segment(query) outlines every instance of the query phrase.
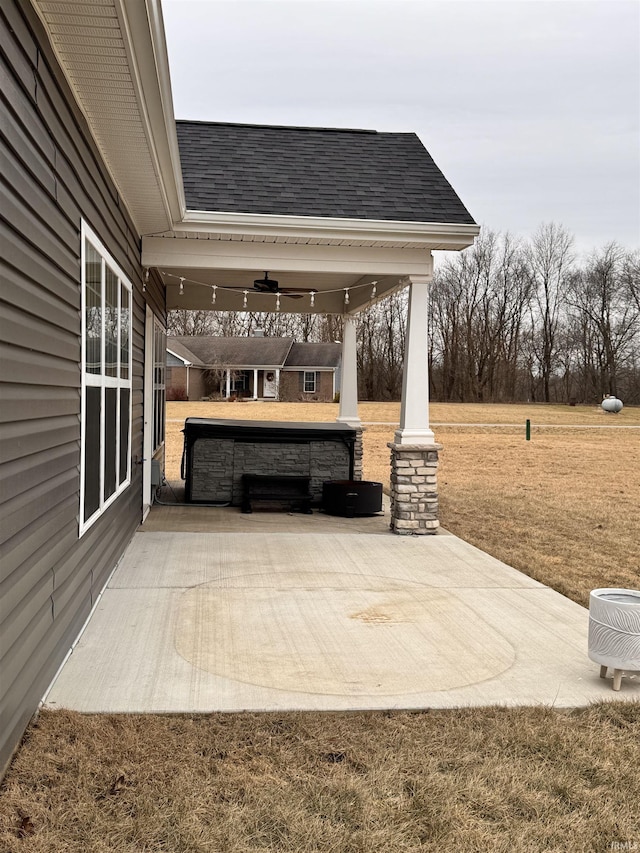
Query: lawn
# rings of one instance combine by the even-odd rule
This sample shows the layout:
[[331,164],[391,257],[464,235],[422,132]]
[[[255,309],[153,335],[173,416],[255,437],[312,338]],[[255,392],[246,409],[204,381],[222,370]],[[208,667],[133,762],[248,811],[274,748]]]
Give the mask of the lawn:
[[[335,714],[218,714],[207,716],[84,716],[67,712],[43,712],[29,730],[0,791],[0,849],[3,853],[168,851],[175,853],[247,853],[256,851],[359,851],[508,851],[640,849],[640,703],[604,703],[570,713],[547,708]],[[448,529],[583,604],[595,586],[640,586],[640,429],[640,409],[624,409],[620,415],[606,415],[595,407],[433,405],[431,414],[435,427],[443,447],[439,475],[442,522]],[[181,448],[180,430],[186,416],[296,420],[334,420],[338,409],[333,404],[169,404],[167,412],[167,477],[176,478]],[[396,404],[361,404],[361,418],[368,423],[365,438],[365,477],[388,482],[388,447],[400,412]],[[532,419],[532,441],[524,441],[525,418]]]

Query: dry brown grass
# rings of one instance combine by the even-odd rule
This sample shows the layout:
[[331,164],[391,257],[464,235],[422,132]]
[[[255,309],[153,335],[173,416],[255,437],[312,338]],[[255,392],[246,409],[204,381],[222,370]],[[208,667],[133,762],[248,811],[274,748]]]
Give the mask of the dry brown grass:
[[[43,713],[29,731],[0,791],[0,852],[5,853],[156,853],[235,853],[328,851],[332,853],[390,853],[408,851],[597,851],[640,848],[640,703],[603,703],[570,714],[546,708],[335,714],[215,714],[207,717],[83,716],[63,711]],[[638,507],[640,503],[640,436],[634,430],[534,430],[532,442],[524,441],[524,419],[535,423],[640,425],[640,411],[626,409],[614,421],[593,408],[432,406],[432,420],[461,423],[522,423],[522,430],[442,427],[436,432],[444,447],[439,478],[443,521],[448,528],[531,575],[585,604],[589,588],[602,585],[638,586]],[[168,405],[167,475],[175,478],[181,450],[181,429],[185,416],[334,421],[338,407],[318,404],[172,404]],[[365,435],[365,476],[387,482],[390,426],[369,426]],[[394,404],[361,404],[361,417],[367,421],[397,421],[400,409]]]
[[401,853],[405,851],[604,851],[617,842],[640,842],[640,704],[603,704],[569,714],[546,709],[467,709],[454,712],[404,713],[213,715],[205,717],[83,716],[68,712],[46,712],[32,728],[6,780],[0,803],[0,849],[6,853],[170,851],[174,853],[223,853],[327,851],[334,853]]

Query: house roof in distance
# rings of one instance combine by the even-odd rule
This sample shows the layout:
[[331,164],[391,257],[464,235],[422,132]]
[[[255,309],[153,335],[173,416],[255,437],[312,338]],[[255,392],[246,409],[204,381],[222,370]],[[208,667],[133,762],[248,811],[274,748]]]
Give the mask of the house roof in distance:
[[334,368],[339,365],[341,356],[341,345],[336,343],[296,343],[290,338],[246,337],[177,336],[167,337],[167,349],[189,363],[199,367],[224,367],[241,368],[280,367],[294,369],[319,368]]
[[187,207],[191,210],[292,216],[304,216],[453,224],[474,224],[474,220],[415,133],[394,133],[363,130],[288,127],[189,121],[177,121],[177,132]]
[[190,338],[186,338],[182,339],[177,337],[167,338],[167,349],[174,353],[178,358],[187,363],[192,364],[198,361],[197,357],[188,348],[183,342],[183,340],[190,340]]
[[285,365],[286,368],[333,368],[338,366],[340,361],[342,348],[340,343],[294,343],[288,355]]
[[290,338],[189,336],[167,337],[167,348],[179,354],[176,345],[181,346],[193,355],[192,363],[202,366],[215,367],[272,367],[283,366],[294,341]]

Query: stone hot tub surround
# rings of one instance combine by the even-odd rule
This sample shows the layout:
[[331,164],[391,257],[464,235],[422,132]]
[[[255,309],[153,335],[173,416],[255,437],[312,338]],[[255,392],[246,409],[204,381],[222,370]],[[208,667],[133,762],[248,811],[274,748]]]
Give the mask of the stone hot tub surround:
[[357,429],[344,424],[222,420],[216,419],[189,418],[185,421],[182,475],[185,480],[185,496],[188,503],[228,503],[234,506],[241,505],[243,495],[242,474],[309,477],[313,504],[319,506],[322,499],[322,485],[325,480],[340,479],[362,479],[356,459]]
[[391,453],[391,478],[390,482],[391,514],[390,526],[393,532],[402,535],[416,535],[435,534],[439,528],[438,511],[437,478],[438,453],[442,448],[441,444],[416,445],[388,443]]

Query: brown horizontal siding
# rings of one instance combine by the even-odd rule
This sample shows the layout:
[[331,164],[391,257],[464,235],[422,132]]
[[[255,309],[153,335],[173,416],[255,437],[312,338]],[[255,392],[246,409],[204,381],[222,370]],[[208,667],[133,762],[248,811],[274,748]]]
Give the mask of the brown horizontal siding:
[[[0,343],[0,358],[4,382],[9,378],[14,379],[14,384],[24,383],[37,385],[48,384],[58,387],[65,386],[77,388],[79,372],[77,363],[53,357],[43,358],[38,352],[24,349],[20,350]],[[5,307],[0,298],[0,312]]]
[[[30,316],[38,318],[46,316],[50,326],[75,335],[77,323],[69,311],[69,304],[64,302],[56,293],[46,292],[39,282],[28,278],[22,269],[7,266],[0,261],[0,275],[3,281],[2,295],[5,302],[23,313],[25,324]],[[80,346],[79,339],[76,343],[76,357],[79,357]],[[76,310],[81,310],[78,304]]]
[[80,395],[79,389],[75,387],[4,384],[0,386],[0,424],[15,420],[22,421],[47,417],[51,411],[56,411],[59,416],[78,414]]
[[[2,463],[18,459],[43,450],[54,449],[71,442],[78,443],[80,436],[80,426],[77,416],[55,417],[52,412],[49,417],[24,423],[17,422],[1,424],[0,429],[0,462]],[[46,368],[43,362],[41,369],[45,372]]]
[[17,500],[23,492],[27,492],[59,474],[77,467],[78,457],[76,444],[70,444],[17,459],[5,463],[0,469],[0,479],[3,483],[2,498],[5,502],[5,509],[13,501]]
[[[77,539],[78,496],[74,494],[71,498],[60,502],[43,514],[37,525],[24,528],[9,540],[0,544],[0,582],[15,572],[20,573],[29,562],[33,556],[39,553],[45,556],[48,548],[53,554],[58,541],[58,535],[62,533],[68,524],[73,524]],[[54,567],[59,563],[53,562]]]
[[49,508],[59,501],[78,493],[78,476],[76,468],[67,466],[64,470],[51,477],[48,473],[43,475],[46,479],[14,496],[7,499],[2,506],[3,512],[0,524],[0,535],[4,541],[32,523],[36,523]]
[[39,582],[41,578],[49,578],[53,593],[54,575],[53,567],[64,558],[66,553],[74,547],[77,539],[77,524],[74,517],[64,523],[64,518],[59,525],[60,534],[52,546],[48,540],[15,569],[0,581],[0,593],[6,614],[19,609],[19,604]]
[[[2,214],[0,211],[0,239],[3,245],[3,273],[25,283],[32,282],[34,287],[41,290],[40,299],[54,297],[56,301],[72,305],[80,311],[80,295],[77,288],[78,268],[74,262],[68,271],[61,270],[55,263],[24,237],[2,220]],[[7,298],[10,298],[11,292],[7,291]]]
[[[19,306],[7,305],[5,302],[0,329],[4,343],[10,345],[30,351],[37,349],[40,354],[70,361],[75,367],[79,378],[81,353],[80,342],[77,336],[51,323],[45,310],[40,316],[25,313]],[[47,324],[43,329],[42,316],[47,316]]]
[[143,295],[139,239],[51,50],[41,23],[28,2],[6,0],[0,8],[0,103],[4,120],[0,133],[0,237],[3,247],[1,292],[0,474],[4,483],[0,495],[0,665],[3,673],[0,696],[0,774],[28,721],[137,526],[141,511],[141,466],[132,463],[132,483],[80,538],[78,530],[79,509],[81,340],[80,229],[84,218],[133,284],[132,389],[132,457],[142,459],[144,320],[146,298],[160,317],[165,318],[164,288],[158,276],[151,276]]

